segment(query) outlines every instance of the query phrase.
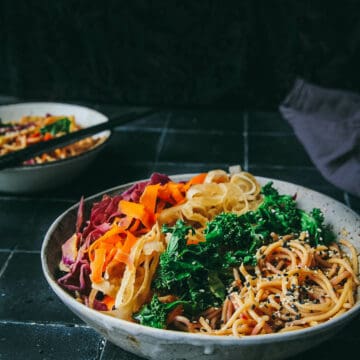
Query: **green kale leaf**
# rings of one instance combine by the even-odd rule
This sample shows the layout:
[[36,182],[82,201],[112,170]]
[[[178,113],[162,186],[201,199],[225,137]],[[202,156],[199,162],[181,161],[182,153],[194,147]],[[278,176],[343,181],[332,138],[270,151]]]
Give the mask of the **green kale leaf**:
[[161,302],[156,294],[155,294],[152,299],[150,303],[143,306],[139,312],[133,315],[133,318],[143,325],[154,327],[154,328],[165,329],[167,325],[167,320],[168,314],[178,306],[184,304],[184,302],[179,300],[169,303],[165,303]]
[[328,245],[335,241],[335,235],[328,226],[324,226],[324,217],[320,209],[314,208],[309,214],[304,211],[300,210],[301,218],[301,231],[308,231],[311,246],[316,246],[321,244]]
[[49,133],[54,136],[59,133],[66,133],[66,134],[70,132],[70,128],[71,122],[68,118],[62,118],[51,124],[45,126],[40,129],[40,133],[44,135],[44,134]]
[[193,233],[194,229],[190,226],[185,225],[184,221],[178,220],[173,228],[166,226],[163,227],[163,232],[171,234],[167,249],[161,255],[158,270],[153,285],[155,290],[160,293],[177,295],[181,300],[191,303],[191,312],[199,312],[213,305],[219,305],[225,297],[225,287],[216,271],[216,267],[212,267],[213,262],[204,260],[202,256],[201,249],[198,245],[187,245],[187,237],[189,233]]

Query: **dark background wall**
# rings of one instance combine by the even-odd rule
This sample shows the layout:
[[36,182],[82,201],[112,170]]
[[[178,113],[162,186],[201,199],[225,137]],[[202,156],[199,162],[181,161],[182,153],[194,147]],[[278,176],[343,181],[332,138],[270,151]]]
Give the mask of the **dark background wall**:
[[233,1],[148,1],[144,0],[122,1],[20,1],[0,0],[0,94],[26,99],[59,100],[83,100],[122,104],[230,107],[265,109],[276,109],[297,76],[322,85],[360,91],[360,0],[329,1],[261,0]]

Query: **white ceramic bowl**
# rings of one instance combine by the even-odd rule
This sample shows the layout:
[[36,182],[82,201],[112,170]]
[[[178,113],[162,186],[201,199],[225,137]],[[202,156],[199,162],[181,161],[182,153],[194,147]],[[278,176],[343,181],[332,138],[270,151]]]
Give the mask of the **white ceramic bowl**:
[[[319,325],[307,329],[284,333],[261,335],[239,338],[220,336],[213,336],[156,329],[114,318],[93,310],[78,302],[57,284],[55,275],[61,256],[61,245],[73,233],[76,220],[77,204],[70,208],[56,219],[49,229],[45,237],[41,252],[42,265],[44,274],[51,287],[59,297],[74,313],[110,341],[122,348],[143,357],[160,360],[177,359],[244,359],[248,360],[269,359],[280,359],[291,356],[311,348],[330,338],[355,316],[360,313],[360,291],[358,291],[357,303],[352,309],[336,318]],[[342,204],[322,194],[294,184],[265,178],[258,177],[259,183],[264,184],[271,180],[280,193],[292,194],[297,193],[297,199],[299,206],[305,210],[310,210],[314,207],[320,208],[324,213],[326,222],[334,226],[335,233],[342,232],[344,228],[348,232],[347,236],[360,253],[360,240],[359,236],[360,218],[357,214]],[[85,200],[85,208],[88,212],[92,203],[99,200],[104,193],[110,194],[121,193],[132,184],[128,184],[104,191]],[[170,176],[176,181],[189,179],[192,175]]]
[[[17,166],[0,171],[0,191],[10,193],[24,193],[37,192],[54,188],[69,182],[77,176],[88,166],[103,147],[110,136],[111,131],[105,131],[93,136],[98,137],[106,136],[106,141],[88,151],[73,157],[53,162],[36,165]],[[58,103],[43,102],[37,103],[21,103],[17,104],[0,106],[0,117],[3,122],[18,120],[23,116],[28,115],[36,115],[43,116],[49,113],[53,115],[74,115],[77,123],[83,127],[86,127],[108,121],[106,116],[92,109],[82,106]]]

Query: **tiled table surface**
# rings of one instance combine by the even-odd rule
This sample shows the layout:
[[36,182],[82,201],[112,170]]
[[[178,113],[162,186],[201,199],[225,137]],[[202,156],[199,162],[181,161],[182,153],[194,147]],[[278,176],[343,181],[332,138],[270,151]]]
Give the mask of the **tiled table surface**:
[[[116,129],[110,143],[89,169],[73,183],[56,190],[40,194],[23,196],[0,193],[0,359],[97,359],[101,360],[120,359],[134,360],[139,358],[112,345],[70,312],[49,288],[42,274],[40,259],[40,249],[44,234],[51,223],[61,212],[78,201],[81,195],[89,195],[126,182],[147,178],[154,171],[170,174],[197,172],[218,168],[227,169],[229,165],[239,164],[245,169],[257,175],[281,179],[304,185],[333,197],[359,212],[360,200],[334,187],[321,176],[288,125],[277,113],[247,112],[224,110],[173,110],[160,113]],[[360,341],[360,319],[359,317],[331,340],[310,351],[297,356],[292,360],[325,358],[335,359],[355,351]],[[92,104],[93,107],[111,116],[128,110],[117,106]]]

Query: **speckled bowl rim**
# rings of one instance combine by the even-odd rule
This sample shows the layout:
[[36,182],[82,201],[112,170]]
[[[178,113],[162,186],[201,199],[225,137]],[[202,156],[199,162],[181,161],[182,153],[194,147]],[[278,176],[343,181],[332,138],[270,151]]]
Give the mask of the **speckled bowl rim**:
[[[105,138],[100,144],[96,145],[90,149],[83,152],[77,155],[72,156],[64,159],[60,159],[55,161],[50,162],[46,162],[41,164],[15,166],[1,170],[2,173],[11,172],[33,171],[48,168],[55,167],[61,164],[68,163],[72,161],[77,161],[79,158],[87,156],[94,152],[102,149],[109,141],[113,134],[111,130],[107,130],[88,136],[93,137],[103,134]],[[69,103],[55,102],[22,102],[19,103],[0,105],[0,110],[3,108],[17,106],[35,106],[39,105],[60,106],[65,106],[69,107],[80,108],[88,111],[102,117],[108,122],[109,120],[108,116],[94,109],[81,105],[73,104]]]
[[[51,239],[51,235],[61,220],[71,211],[77,208],[80,203],[76,203],[60,215],[49,228],[45,235],[41,250],[41,259],[43,272],[46,279],[51,287],[64,303],[69,302],[74,309],[79,313],[86,313],[86,317],[91,317],[95,321],[101,323],[107,322],[115,328],[121,328],[126,331],[129,335],[146,335],[159,341],[164,340],[179,343],[207,346],[228,346],[237,345],[252,346],[260,343],[264,344],[288,341],[295,339],[307,338],[312,335],[324,333],[343,326],[360,312],[360,298],[358,298],[355,305],[348,311],[336,317],[318,325],[304,329],[281,333],[266,334],[262,335],[237,337],[220,335],[218,336],[195,333],[189,333],[172,330],[166,330],[154,328],[112,317],[90,308],[89,308],[75,300],[71,295],[59,286],[52,276],[46,261],[46,249]],[[345,209],[355,217],[356,221],[360,221],[360,216],[346,206],[342,203],[328,196],[297,184],[276,179],[258,176],[254,175],[260,182],[265,183],[270,181],[289,186],[295,186],[300,190],[310,192],[322,197],[326,200],[335,204]],[[105,194],[112,194],[118,190],[122,192],[127,188],[138,182],[143,180],[139,180],[110,188],[85,198],[83,202],[89,202]],[[192,177],[197,174],[189,174],[169,175],[172,180],[179,181]]]

